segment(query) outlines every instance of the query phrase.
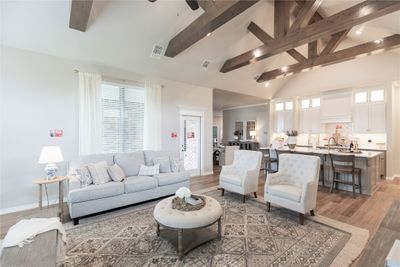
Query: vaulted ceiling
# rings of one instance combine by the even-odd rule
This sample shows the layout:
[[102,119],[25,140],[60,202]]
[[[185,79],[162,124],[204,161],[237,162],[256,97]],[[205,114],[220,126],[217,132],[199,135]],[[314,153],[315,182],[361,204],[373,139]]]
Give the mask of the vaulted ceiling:
[[[161,44],[166,48],[170,40],[204,13],[201,8],[193,12],[183,0],[159,0],[153,3],[146,0],[140,1],[94,1],[85,33],[69,28],[71,5],[71,1],[33,1],[1,1],[1,44],[70,59],[104,65],[138,73],[150,77],[157,77],[175,80],[197,85],[239,92],[265,98],[269,98],[292,77],[271,80],[268,88],[254,79],[264,72],[299,63],[288,53],[280,53],[254,63],[226,73],[220,73],[221,68],[227,60],[263,45],[262,41],[254,35],[249,27],[252,22],[270,36],[274,36],[274,0],[261,0],[250,6],[235,17],[213,31],[210,36],[205,36],[172,58],[164,56],[159,59],[150,58],[150,54],[154,44]],[[336,50],[350,47],[396,34],[400,34],[400,12],[397,11],[352,27]],[[324,0],[317,9],[321,16],[327,17],[362,2],[361,0]],[[308,53],[308,48],[306,44],[296,47],[297,52],[305,58]],[[201,65],[205,59],[211,62],[207,71],[201,70]]]

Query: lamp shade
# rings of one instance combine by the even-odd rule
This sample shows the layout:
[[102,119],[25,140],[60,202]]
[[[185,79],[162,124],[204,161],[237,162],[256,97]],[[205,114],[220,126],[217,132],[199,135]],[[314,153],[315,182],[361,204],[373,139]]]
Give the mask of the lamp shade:
[[60,149],[58,146],[44,146],[42,149],[38,163],[41,164],[54,163],[61,162],[64,160]]
[[249,134],[250,132],[250,136],[255,136],[256,135],[256,131],[250,131]]

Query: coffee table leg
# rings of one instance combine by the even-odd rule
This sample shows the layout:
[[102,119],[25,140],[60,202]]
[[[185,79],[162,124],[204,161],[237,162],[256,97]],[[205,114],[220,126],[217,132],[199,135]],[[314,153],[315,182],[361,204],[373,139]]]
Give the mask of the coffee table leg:
[[218,234],[217,237],[219,241],[221,238],[221,216],[218,220]]
[[157,223],[157,231],[156,229],[157,236],[160,236],[160,225],[161,224]]
[[182,260],[183,256],[183,249],[182,245],[183,246],[182,242],[183,234],[183,229],[178,229],[178,252],[179,260]]

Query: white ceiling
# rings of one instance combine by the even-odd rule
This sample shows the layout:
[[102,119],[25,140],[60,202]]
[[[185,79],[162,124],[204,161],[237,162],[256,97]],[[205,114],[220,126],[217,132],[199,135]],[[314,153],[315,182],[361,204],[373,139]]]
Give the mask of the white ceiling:
[[229,91],[217,89],[213,89],[213,108],[214,112],[222,112],[222,110],[229,108],[256,104],[267,103],[267,101],[263,98],[248,95]]
[[[254,21],[272,36],[273,28],[273,1],[267,0],[261,1],[215,31],[208,37],[201,40],[174,58],[163,57],[159,59],[149,58],[154,43],[167,45],[168,41],[202,13],[201,9],[193,12],[183,0],[159,0],[153,3],[146,0],[124,1],[95,1],[87,31],[83,33],[69,28],[70,1],[13,1],[1,0],[1,44],[75,60],[85,61],[94,64],[105,65],[145,75],[186,82],[190,84],[239,92],[264,98],[269,98],[291,78],[289,77],[272,81],[269,87],[256,83],[254,77],[264,71],[294,63],[293,59],[285,53],[225,74],[218,72],[225,60],[262,44],[246,29],[250,21]],[[372,21],[353,29],[343,47],[377,39],[395,33],[400,33],[400,11]],[[323,14],[330,15],[362,1],[340,0],[325,0],[321,7]],[[208,71],[201,71],[200,66],[204,59],[212,60]],[[363,35],[355,35],[355,29],[362,28]],[[298,50],[305,53],[305,45]]]

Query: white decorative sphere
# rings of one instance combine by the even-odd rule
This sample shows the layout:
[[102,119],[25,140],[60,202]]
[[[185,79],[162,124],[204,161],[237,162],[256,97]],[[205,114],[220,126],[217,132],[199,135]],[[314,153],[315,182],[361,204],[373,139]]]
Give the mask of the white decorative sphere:
[[191,197],[191,193],[190,189],[189,189],[186,187],[181,187],[176,191],[175,195],[180,198],[182,199],[185,198],[189,198]]

